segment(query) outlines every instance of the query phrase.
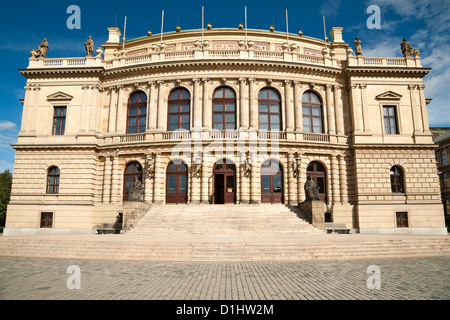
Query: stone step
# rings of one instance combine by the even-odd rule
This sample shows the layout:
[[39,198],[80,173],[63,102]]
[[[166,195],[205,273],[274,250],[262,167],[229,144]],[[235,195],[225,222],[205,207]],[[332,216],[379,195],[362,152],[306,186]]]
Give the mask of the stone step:
[[287,242],[281,243],[276,241],[264,243],[252,242],[193,242],[189,239],[170,243],[156,242],[137,243],[127,240],[124,235],[119,235],[119,240],[115,240],[98,235],[98,241],[78,241],[11,239],[4,238],[0,239],[0,256],[52,258],[73,259],[132,260],[153,261],[289,261],[322,260],[368,259],[450,255],[450,241],[448,237],[441,240],[397,241],[350,242],[338,243],[325,242],[308,244],[309,243]]

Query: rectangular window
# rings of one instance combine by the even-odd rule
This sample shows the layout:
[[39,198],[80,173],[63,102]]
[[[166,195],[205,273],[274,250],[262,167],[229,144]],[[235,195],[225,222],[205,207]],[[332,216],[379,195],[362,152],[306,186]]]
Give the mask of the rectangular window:
[[398,134],[397,125],[397,120],[396,107],[394,106],[384,106],[383,109],[384,121],[385,133],[388,134]]
[[40,228],[52,228],[53,226],[53,213],[51,212],[43,212],[42,211],[41,216]]
[[408,223],[408,213],[406,212],[396,212],[396,220],[397,228],[408,228],[409,224]]
[[67,108],[65,107],[56,107],[54,108],[53,127],[53,132],[52,130],[53,135],[64,135],[65,131],[66,116]]

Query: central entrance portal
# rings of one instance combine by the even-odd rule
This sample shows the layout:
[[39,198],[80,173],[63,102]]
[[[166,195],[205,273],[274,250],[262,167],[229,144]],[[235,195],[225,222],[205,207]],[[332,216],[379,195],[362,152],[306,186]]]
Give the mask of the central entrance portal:
[[217,162],[214,166],[213,172],[214,178],[214,204],[232,204],[236,203],[236,192],[235,188],[236,184],[236,180],[235,176],[236,168],[234,164],[224,159]]

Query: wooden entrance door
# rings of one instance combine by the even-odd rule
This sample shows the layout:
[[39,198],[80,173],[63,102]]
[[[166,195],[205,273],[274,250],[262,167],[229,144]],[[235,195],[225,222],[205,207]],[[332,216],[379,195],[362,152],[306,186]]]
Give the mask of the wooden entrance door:
[[327,196],[326,189],[327,191],[326,180],[326,174],[325,169],[321,163],[317,162],[312,162],[308,165],[307,170],[307,176],[311,176],[316,185],[319,187],[319,192],[320,200],[326,203],[327,203]]
[[130,188],[133,185],[138,181],[142,184],[143,180],[143,169],[140,163],[136,162],[135,162],[128,164],[125,170],[124,177],[123,199],[123,201],[127,201],[129,200],[129,196]]
[[262,165],[261,172],[261,203],[283,203],[284,200],[283,195],[283,173],[281,168],[278,162],[273,160],[268,160]]
[[178,204],[187,203],[188,199],[188,169],[185,163],[182,162],[178,164],[173,162],[167,167],[166,196],[166,203],[173,203]]
[[232,204],[236,203],[236,179],[235,175],[236,169],[235,165],[225,160],[221,160],[215,164],[213,171],[214,177],[214,204]]

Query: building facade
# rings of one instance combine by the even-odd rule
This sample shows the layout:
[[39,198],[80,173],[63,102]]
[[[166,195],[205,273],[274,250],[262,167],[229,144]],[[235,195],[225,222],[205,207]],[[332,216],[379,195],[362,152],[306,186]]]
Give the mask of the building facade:
[[234,29],[217,29],[182,31],[121,42],[121,31],[117,28],[109,28],[109,39],[95,55],[82,58],[43,58],[31,56],[28,68],[19,71],[27,78],[21,130],[15,147],[16,153],[11,201],[8,210],[5,234],[62,233],[93,233],[98,226],[114,220],[128,202],[135,201],[147,204],[179,204],[184,203],[215,206],[223,203],[242,204],[279,203],[297,205],[305,200],[304,184],[310,175],[318,186],[328,220],[344,223],[355,232],[415,233],[444,234],[445,228],[432,136],[429,129],[423,79],[431,69],[422,67],[419,55],[402,58],[375,58],[352,54],[352,50],[342,38],[342,28],[334,27],[329,42],[300,35],[289,35],[271,31]]
[[450,128],[436,128],[432,131],[436,132],[434,141],[439,146],[436,150],[436,158],[438,166],[438,173],[440,178],[442,202],[444,207],[444,212],[446,217],[446,221],[450,221],[449,217],[450,213],[450,187],[448,183],[448,178],[450,174],[450,163],[449,159],[450,153]]

